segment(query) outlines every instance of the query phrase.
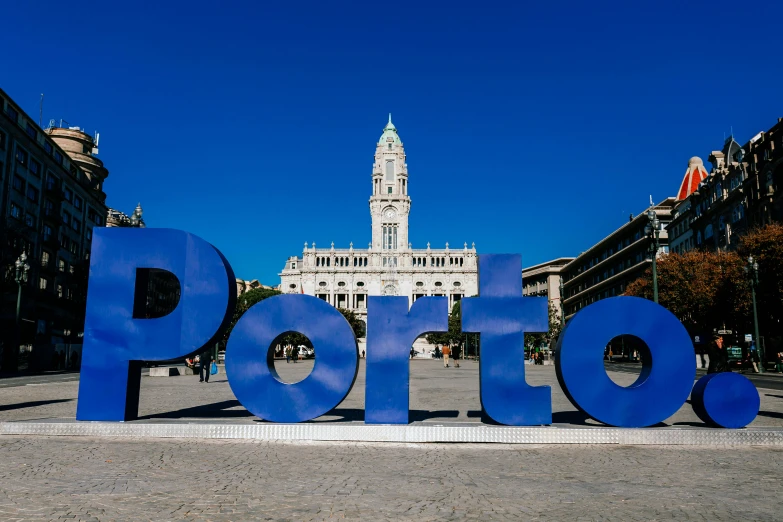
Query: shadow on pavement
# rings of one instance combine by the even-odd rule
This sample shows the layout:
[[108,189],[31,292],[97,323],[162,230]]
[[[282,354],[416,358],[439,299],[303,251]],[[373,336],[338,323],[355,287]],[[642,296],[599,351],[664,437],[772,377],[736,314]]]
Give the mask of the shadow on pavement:
[[762,411],[758,411],[758,416],[770,417],[772,418],[783,419],[783,413],[778,412]]
[[467,417],[472,418],[480,418],[483,424],[494,425],[502,425],[497,422],[486,414],[483,410],[471,410],[467,412]]
[[49,404],[53,404],[73,401],[74,399],[55,399],[51,400],[32,401],[6,405],[0,405],[0,411],[6,411],[18,409],[30,408]]
[[[580,411],[564,411],[562,412],[553,412],[552,417],[552,423],[555,424],[589,425],[586,421],[591,418]],[[494,425],[503,425],[490,418],[484,411],[473,410],[475,411],[468,411],[466,416],[473,418],[480,418],[483,424]]]
[[187,408],[168,412],[152,414],[152,415],[139,416],[138,419],[167,418],[230,418],[251,417],[254,415],[244,408],[236,410],[228,410],[231,408],[242,406],[238,400],[227,400],[220,402]]
[[[365,410],[356,408],[334,408],[322,416],[307,422],[317,423],[322,422],[364,422],[365,418]],[[409,423],[422,421],[430,419],[445,418],[459,418],[459,411],[455,410],[437,410],[433,411],[421,410],[409,410]],[[326,419],[323,417],[340,417],[336,419],[332,418]]]
[[578,411],[569,411],[553,412],[552,417],[553,424],[563,424],[584,425],[588,425],[587,420],[591,418],[582,412],[577,410]]

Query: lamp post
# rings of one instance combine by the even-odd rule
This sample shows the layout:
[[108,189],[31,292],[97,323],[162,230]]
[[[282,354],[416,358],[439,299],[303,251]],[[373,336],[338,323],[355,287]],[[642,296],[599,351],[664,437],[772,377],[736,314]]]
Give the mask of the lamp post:
[[765,360],[763,348],[761,344],[759,332],[758,321],[756,297],[755,289],[759,282],[758,277],[758,264],[751,255],[748,257],[748,264],[743,268],[749,277],[751,289],[753,310],[754,328],[754,340],[759,358],[760,362],[759,367],[759,372],[764,374],[764,364]]
[[647,213],[647,215],[649,222],[645,227],[645,234],[653,241],[651,246],[652,256],[653,297],[654,302],[658,303],[658,292],[657,269],[657,255],[659,248],[659,237],[661,228],[661,224],[654,210],[650,209]]
[[11,371],[17,371],[17,365],[18,353],[21,340],[21,308],[22,286],[28,279],[28,274],[30,267],[26,262],[27,258],[26,253],[23,252],[15,262],[15,281],[17,282],[18,288],[16,311],[16,337],[14,345],[12,348],[11,356],[8,360],[11,367]]

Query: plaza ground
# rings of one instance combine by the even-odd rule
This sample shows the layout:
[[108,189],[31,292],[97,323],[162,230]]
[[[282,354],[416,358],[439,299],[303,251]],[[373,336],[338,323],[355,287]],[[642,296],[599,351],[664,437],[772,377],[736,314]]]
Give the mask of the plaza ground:
[[[0,446],[5,458],[0,473],[0,520],[323,520],[345,518],[360,520],[783,520],[783,497],[781,490],[783,448],[765,447],[601,446],[339,443],[61,437],[2,436]],[[200,384],[197,377],[143,378],[140,405],[141,422],[260,422],[238,404],[222,372],[208,384]],[[480,422],[478,363],[467,361],[459,368],[444,369],[438,361],[411,362],[411,418],[414,423]],[[78,383],[72,380],[40,381],[0,389],[0,421],[74,418]],[[575,411],[558,387],[552,366],[527,367],[528,383],[552,385],[554,421],[558,424],[597,424]],[[326,416],[314,421],[363,422],[364,365],[363,360],[355,387],[345,401]],[[783,392],[760,388],[761,413],[752,426],[783,427]],[[687,404],[665,424],[679,426],[701,425]],[[312,362],[286,366],[283,360],[280,370],[286,380],[300,379],[309,372]],[[612,378],[626,386],[635,380],[633,373],[609,371]]]

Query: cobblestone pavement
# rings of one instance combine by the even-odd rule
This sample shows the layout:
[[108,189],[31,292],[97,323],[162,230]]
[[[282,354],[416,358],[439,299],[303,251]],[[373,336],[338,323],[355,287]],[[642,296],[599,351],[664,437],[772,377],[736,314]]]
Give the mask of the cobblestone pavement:
[[570,520],[632,521],[643,520],[783,520],[783,493],[781,485],[781,450],[768,448],[618,447],[594,446],[414,445],[335,443],[285,443],[277,442],[89,439],[85,438],[1,437],[0,450],[5,457],[0,473],[0,520],[217,520],[452,520]]

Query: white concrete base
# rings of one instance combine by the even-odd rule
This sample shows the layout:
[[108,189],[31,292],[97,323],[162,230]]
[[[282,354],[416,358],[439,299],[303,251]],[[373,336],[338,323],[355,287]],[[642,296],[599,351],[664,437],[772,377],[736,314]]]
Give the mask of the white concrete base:
[[162,422],[137,421],[125,423],[115,422],[83,422],[68,420],[43,422],[39,421],[0,422],[0,435],[77,436],[106,437],[226,439],[278,440],[295,441],[336,441],[422,443],[454,442],[465,443],[550,444],[688,445],[750,445],[783,446],[783,428],[748,428],[740,430],[731,430],[707,428],[654,428],[632,429],[601,427],[563,427],[559,426],[517,427],[459,424],[376,425],[311,422],[298,424],[201,422]]

